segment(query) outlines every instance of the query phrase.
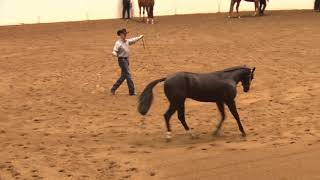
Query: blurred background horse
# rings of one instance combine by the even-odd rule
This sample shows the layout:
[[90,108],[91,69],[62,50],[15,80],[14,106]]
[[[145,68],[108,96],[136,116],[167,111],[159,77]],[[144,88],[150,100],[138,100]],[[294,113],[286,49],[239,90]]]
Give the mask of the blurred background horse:
[[141,19],[141,10],[143,10],[142,22],[143,21],[144,21],[145,10],[146,12],[147,10],[147,15],[148,15],[147,19],[147,23],[155,24],[154,23],[153,12],[154,6],[154,2],[155,4],[154,0],[138,0],[139,8],[139,15]]
[[[229,13],[229,18],[233,16],[232,15],[235,3],[237,3],[236,9],[237,13],[237,17],[240,18],[239,12],[239,8],[241,1],[242,0],[231,0],[230,8]],[[250,2],[254,2],[255,4],[255,11],[254,16],[256,16],[258,11],[259,5],[259,1],[261,0],[244,0]]]

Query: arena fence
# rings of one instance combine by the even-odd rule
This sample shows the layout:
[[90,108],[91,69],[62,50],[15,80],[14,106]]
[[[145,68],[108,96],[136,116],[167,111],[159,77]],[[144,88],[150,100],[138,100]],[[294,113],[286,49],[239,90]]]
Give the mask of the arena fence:
[[[40,23],[59,22],[66,21],[76,21],[102,19],[112,19],[121,17],[122,0],[0,0],[0,25],[10,25],[21,24]],[[229,10],[230,0],[156,0],[155,11],[155,16],[186,14],[207,13],[227,12]],[[314,9],[314,0],[270,0],[267,10],[282,10],[305,9]],[[253,3],[243,1],[241,7],[241,11],[252,11],[254,6]],[[133,5],[134,15],[138,17],[138,0],[133,0]]]

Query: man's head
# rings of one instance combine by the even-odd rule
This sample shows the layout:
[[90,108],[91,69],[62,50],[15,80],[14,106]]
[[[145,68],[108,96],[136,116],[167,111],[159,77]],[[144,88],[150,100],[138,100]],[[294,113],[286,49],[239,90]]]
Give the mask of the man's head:
[[126,39],[127,32],[128,33],[126,29],[122,29],[117,31],[117,35],[120,36],[121,39],[124,40]]

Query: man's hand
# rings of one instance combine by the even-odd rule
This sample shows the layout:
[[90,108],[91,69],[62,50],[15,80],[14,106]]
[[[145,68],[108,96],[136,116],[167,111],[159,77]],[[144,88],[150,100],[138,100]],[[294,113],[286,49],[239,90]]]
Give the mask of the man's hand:
[[117,57],[117,54],[114,50],[112,53],[113,56]]

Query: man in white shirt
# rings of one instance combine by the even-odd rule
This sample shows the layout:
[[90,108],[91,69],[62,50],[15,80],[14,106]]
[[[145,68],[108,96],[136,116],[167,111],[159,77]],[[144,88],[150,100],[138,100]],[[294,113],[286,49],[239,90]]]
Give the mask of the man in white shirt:
[[121,69],[121,75],[119,79],[116,82],[111,89],[111,94],[114,95],[116,91],[120,86],[123,82],[126,79],[129,91],[129,95],[132,96],[136,95],[134,85],[130,71],[129,66],[129,46],[133,44],[143,38],[143,34],[137,37],[129,39],[126,39],[127,32],[126,29],[122,29],[116,32],[119,37],[120,35],[120,39],[116,42],[112,52],[113,56],[118,57],[118,62]]

